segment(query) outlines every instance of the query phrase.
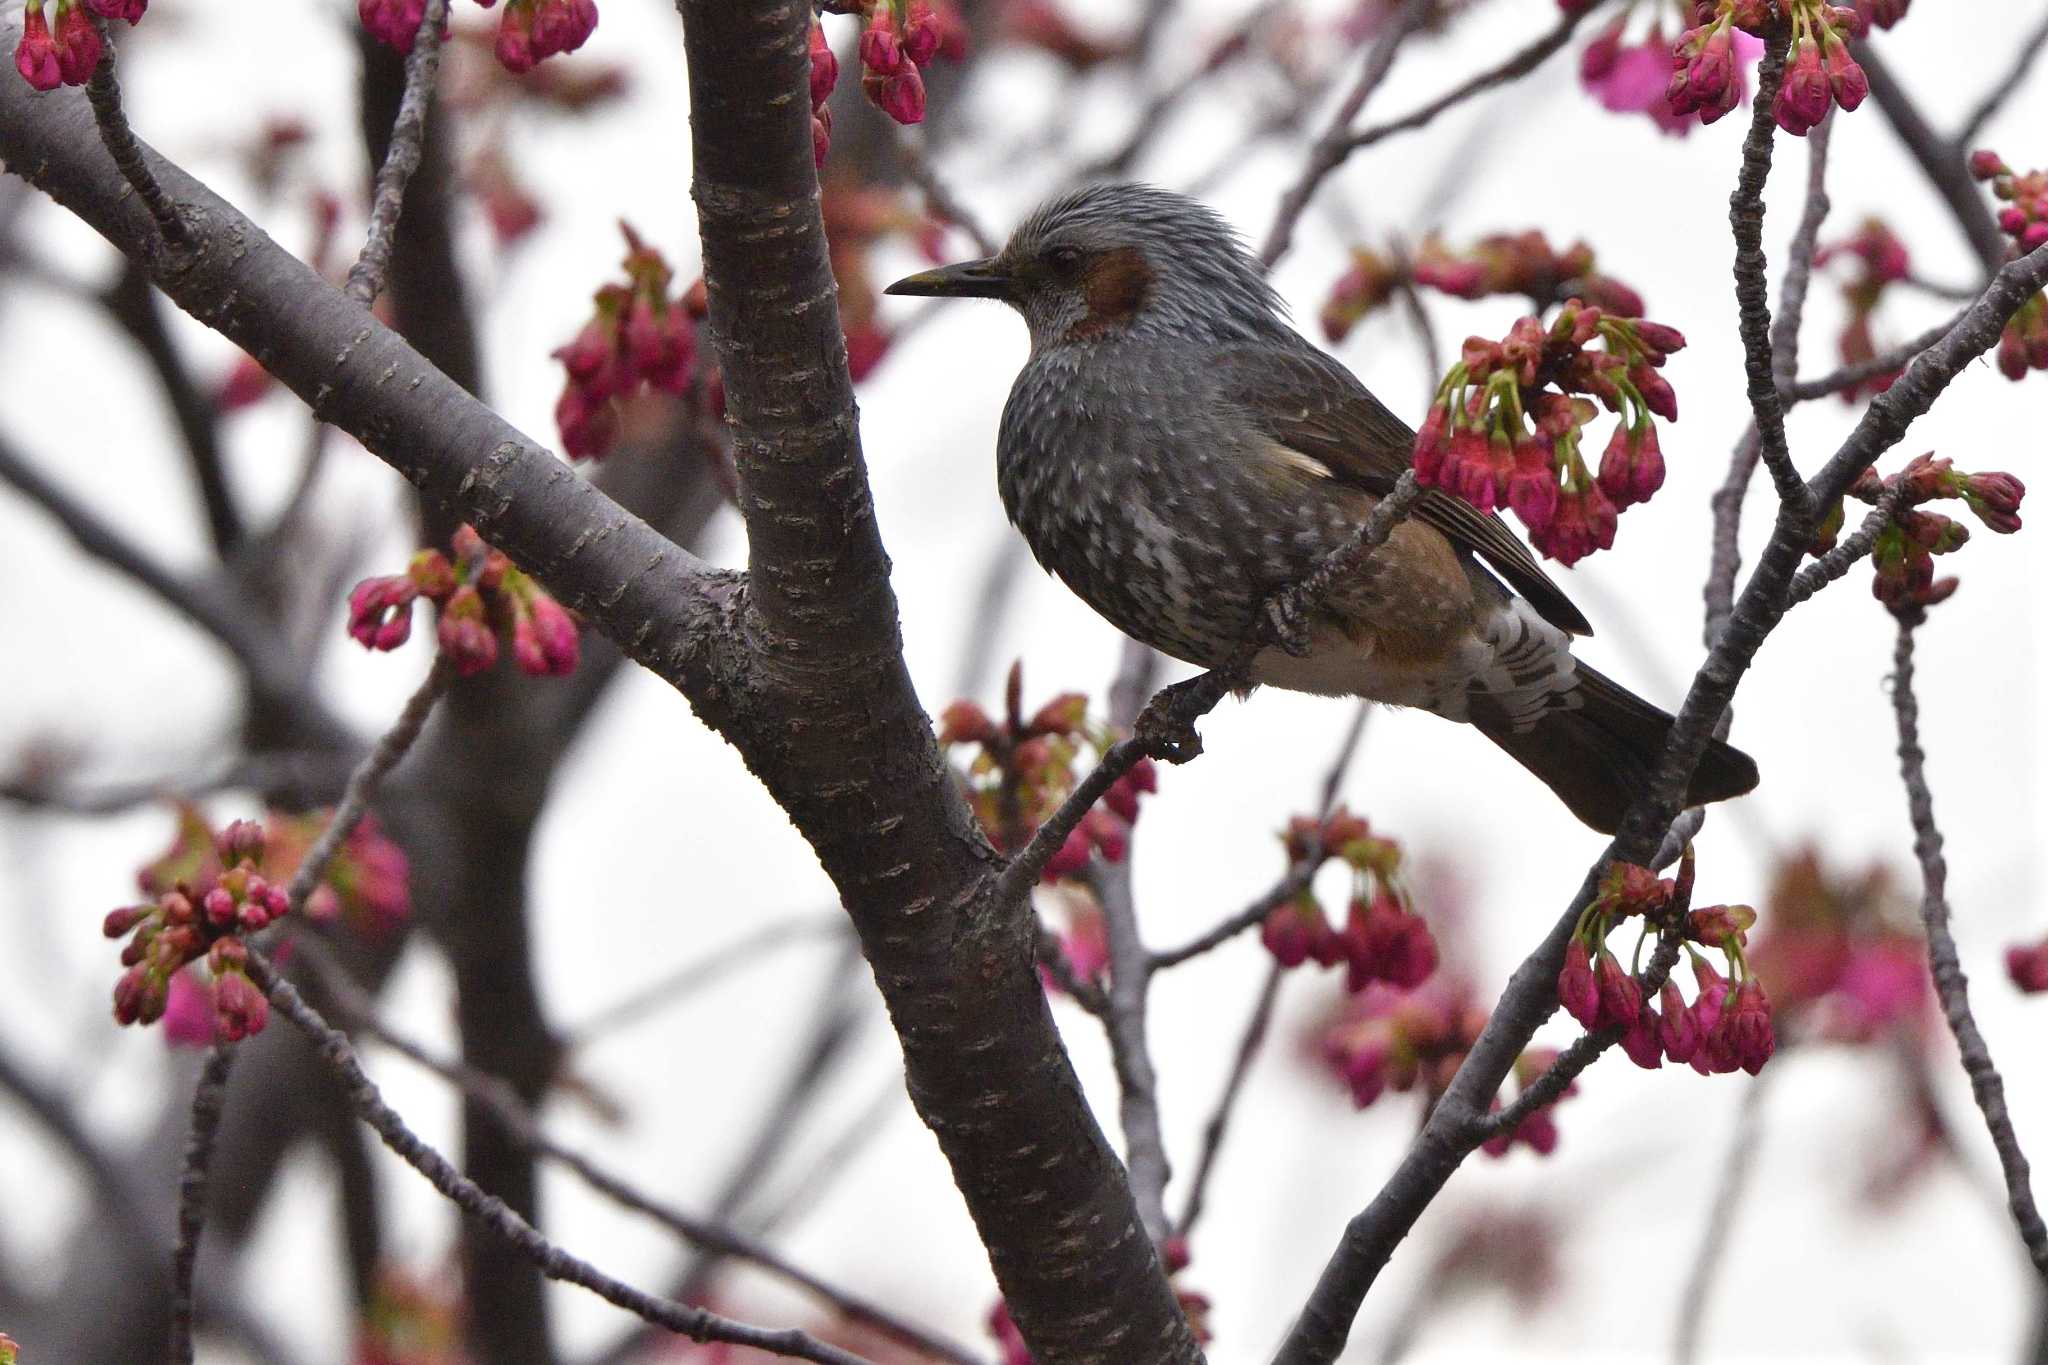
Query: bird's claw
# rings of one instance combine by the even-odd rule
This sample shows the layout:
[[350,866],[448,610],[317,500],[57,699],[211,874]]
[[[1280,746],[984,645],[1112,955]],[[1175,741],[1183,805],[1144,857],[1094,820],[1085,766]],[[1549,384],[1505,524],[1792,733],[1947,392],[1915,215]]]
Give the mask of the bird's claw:
[[1266,623],[1274,644],[1290,656],[1297,658],[1306,656],[1310,651],[1308,624],[1297,597],[1287,592],[1270,599],[1265,606]]
[[1133,736],[1149,757],[1178,765],[1198,757],[1203,751],[1203,741],[1194,726],[1195,716],[1187,714],[1184,703],[1191,699],[1200,677],[1169,686],[1156,695],[1139,716],[1133,728]]

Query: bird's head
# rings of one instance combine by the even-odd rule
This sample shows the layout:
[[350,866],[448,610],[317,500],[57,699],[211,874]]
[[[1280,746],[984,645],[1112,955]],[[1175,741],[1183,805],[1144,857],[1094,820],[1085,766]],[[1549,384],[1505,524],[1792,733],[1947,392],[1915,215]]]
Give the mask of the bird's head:
[[1019,311],[1030,327],[1033,349],[1133,335],[1242,341],[1285,331],[1281,303],[1238,235],[1211,209],[1183,195],[1138,183],[1095,184],[1054,197],[1023,221],[999,255],[911,275],[888,286],[890,295],[999,298]]

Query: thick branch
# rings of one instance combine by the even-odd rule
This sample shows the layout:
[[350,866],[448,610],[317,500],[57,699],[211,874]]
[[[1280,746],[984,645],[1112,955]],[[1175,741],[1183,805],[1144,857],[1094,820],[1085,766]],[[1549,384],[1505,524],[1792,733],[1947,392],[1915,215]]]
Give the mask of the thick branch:
[[1903,144],[1950,211],[1986,272],[1994,270],[2003,258],[2007,244],[1985,202],[1982,189],[1968,174],[1965,150],[1935,130],[1871,43],[1853,43],[1854,55],[1867,76],[1871,96]]
[[[1736,246],[1734,289],[1745,356],[1748,396],[1760,441],[1760,453],[1782,500],[1803,515],[1808,503],[1807,492],[1788,452],[1783,405],[1777,390],[1762,234],[1764,211],[1763,190],[1770,171],[1776,128],[1773,104],[1784,74],[1785,52],[1782,32],[1775,32],[1766,43],[1737,187],[1731,196],[1729,216]],[[1823,165],[1824,148],[1815,150],[1816,165]]]

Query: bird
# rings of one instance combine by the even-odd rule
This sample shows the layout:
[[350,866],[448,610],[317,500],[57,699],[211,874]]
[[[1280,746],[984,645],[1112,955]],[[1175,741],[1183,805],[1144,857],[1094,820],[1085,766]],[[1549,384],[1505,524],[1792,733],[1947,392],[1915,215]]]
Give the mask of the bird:
[[[1199,668],[1222,667],[1259,625],[1267,604],[1345,545],[1409,466],[1415,435],[1340,362],[1298,334],[1260,264],[1224,218],[1191,197],[1140,183],[1095,183],[1055,195],[1024,219],[998,254],[913,274],[886,287],[891,295],[998,299],[1023,316],[1031,346],[1001,414],[996,455],[998,489],[1008,515],[1041,565],[1123,633]],[[1506,523],[1448,492],[1428,488],[1382,546],[1311,609],[1298,640],[1261,649],[1248,666],[1248,684],[1411,707],[1472,726],[1545,784],[1584,825],[1611,835],[1651,780],[1673,717],[1574,657],[1571,641],[1592,627]],[[1714,740],[1690,780],[1687,805],[1730,799],[1756,787],[1758,770],[1746,754]]]

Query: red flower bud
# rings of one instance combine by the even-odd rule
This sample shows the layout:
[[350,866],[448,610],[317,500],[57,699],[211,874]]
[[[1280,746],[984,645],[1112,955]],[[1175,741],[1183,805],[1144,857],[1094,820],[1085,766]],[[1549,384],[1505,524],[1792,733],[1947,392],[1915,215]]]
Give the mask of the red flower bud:
[[1638,1020],[1643,1004],[1640,989],[1633,977],[1612,954],[1603,948],[1596,959],[1594,973],[1599,999],[1599,1021],[1601,1026],[1612,1025],[1633,1028]]
[[94,21],[75,0],[58,0],[54,40],[58,67],[63,83],[84,85],[98,66],[102,53],[102,40]]
[[440,648],[450,657],[460,676],[472,676],[489,668],[497,659],[498,643],[485,618],[483,599],[475,586],[465,585],[456,590],[442,610],[437,630]]
[[1770,1008],[1760,983],[1754,978],[1748,978],[1738,989],[1732,1008],[1724,1018],[1722,1026],[1727,1032],[1734,1062],[1752,1076],[1756,1075],[1774,1052],[1775,1040]]
[[1621,1043],[1625,1053],[1637,1066],[1646,1069],[1659,1069],[1663,1061],[1663,1051],[1657,1011],[1647,1003],[1643,1003],[1636,1019],[1624,1032]]
[[1672,1062],[1683,1064],[1691,1060],[1699,1045],[1699,1024],[1692,1009],[1686,1005],[1675,983],[1667,979],[1660,991],[1659,1040],[1666,1055]]
[[63,82],[55,46],[43,9],[42,0],[28,0],[23,17],[23,30],[15,55],[15,65],[22,76],[34,89],[46,91],[56,88]]
[[1567,947],[1565,962],[1558,981],[1558,994],[1561,1005],[1582,1025],[1589,1030],[1599,1027],[1600,997],[1587,945],[1583,940],[1575,937]]
[[366,649],[384,651],[396,649],[408,640],[411,626],[411,606],[420,591],[409,576],[366,578],[351,590],[348,597],[348,634]]
[[887,3],[878,3],[871,12],[870,19],[859,40],[859,57],[864,70],[872,76],[886,76],[895,74],[905,62],[898,38],[892,6]]
[[838,79],[838,62],[820,24],[814,19],[810,26],[808,54],[810,64],[809,87],[810,100],[814,111],[825,105]]

